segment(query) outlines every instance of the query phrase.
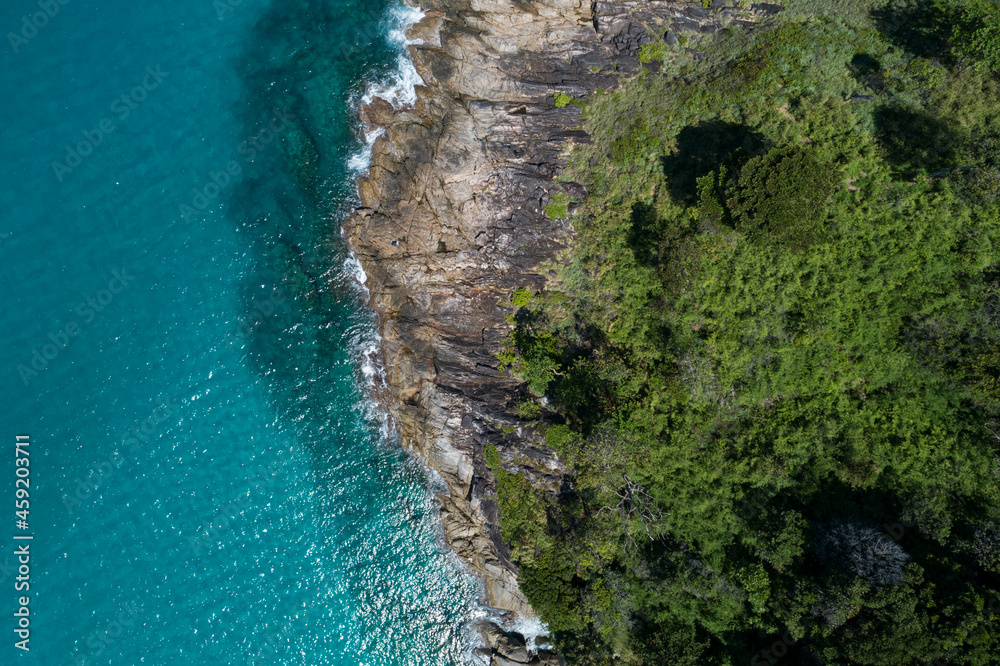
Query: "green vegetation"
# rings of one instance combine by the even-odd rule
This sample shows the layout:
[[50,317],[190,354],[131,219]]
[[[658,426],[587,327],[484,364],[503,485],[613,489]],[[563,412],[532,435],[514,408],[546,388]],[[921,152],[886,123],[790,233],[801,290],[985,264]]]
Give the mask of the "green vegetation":
[[486,459],[497,481],[503,536],[512,546],[524,590],[573,664],[990,664],[1000,662],[1000,169],[1000,6],[994,1],[791,0],[786,10],[751,31],[732,29],[698,42],[707,58],[683,55],[589,100],[583,111],[593,142],[576,147],[568,176],[587,186],[591,196],[573,218],[579,241],[546,292],[516,291],[510,301],[513,330],[500,358],[547,407],[528,411],[571,472],[559,495],[535,489],[490,447]]
[[551,194],[551,203],[545,207],[545,214],[552,220],[565,219],[569,217],[569,209],[570,197],[566,194],[558,191]]
[[563,108],[568,105],[569,105],[572,100],[567,94],[560,92],[555,95],[554,104],[556,108]]
[[[960,15],[953,28],[952,41],[956,46],[960,55],[973,62],[978,67],[996,72],[1000,70],[1000,15],[995,4],[987,0],[973,0],[958,9]],[[943,22],[947,26],[947,18]]]
[[639,59],[639,63],[646,64],[657,61],[663,61],[669,54],[669,47],[662,39],[658,39],[645,45],[640,48]]
[[504,520],[502,528],[502,535],[505,541],[517,544],[524,543],[534,544],[544,525],[539,520],[538,501],[527,478],[522,475],[508,472],[501,467],[500,453],[488,443],[484,448],[484,452],[487,464],[495,476],[498,501],[504,508]]

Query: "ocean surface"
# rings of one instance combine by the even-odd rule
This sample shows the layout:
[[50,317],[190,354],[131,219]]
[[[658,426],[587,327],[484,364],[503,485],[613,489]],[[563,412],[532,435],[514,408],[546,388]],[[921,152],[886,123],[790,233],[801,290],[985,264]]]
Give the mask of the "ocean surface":
[[[476,640],[470,621],[481,616],[479,585],[443,546],[432,497],[434,480],[394,442],[365,388],[381,372],[371,353],[378,343],[358,264],[346,250],[339,225],[354,204],[356,176],[367,165],[366,138],[354,121],[358,102],[378,89],[405,103],[416,77],[404,54],[403,28],[417,14],[384,0],[101,0],[6,0],[1,4],[0,197],[0,420],[0,639],[0,663],[37,665],[470,664]],[[29,513],[15,516],[16,435],[30,435]],[[16,648],[19,596],[30,594],[30,652]],[[30,542],[29,591],[16,592],[15,546]]]

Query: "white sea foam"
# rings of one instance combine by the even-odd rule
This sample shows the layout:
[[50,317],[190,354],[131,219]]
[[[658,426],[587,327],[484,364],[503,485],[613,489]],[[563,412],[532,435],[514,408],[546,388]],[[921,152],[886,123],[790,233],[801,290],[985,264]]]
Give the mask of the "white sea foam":
[[426,15],[422,9],[408,7],[401,4],[389,10],[383,24],[387,42],[397,52],[396,67],[384,77],[369,83],[364,92],[354,101],[357,106],[370,103],[375,97],[386,99],[397,109],[416,103],[415,87],[424,83],[418,73],[405,47],[412,45],[421,44],[423,40],[409,40],[406,36],[406,32]]
[[[422,40],[409,40],[406,36],[406,32],[426,15],[422,9],[408,7],[401,4],[390,9],[384,21],[384,30],[388,44],[398,52],[395,68],[382,78],[370,82],[363,91],[352,100],[351,106],[358,112],[363,105],[371,103],[376,97],[384,99],[397,109],[413,105],[417,102],[416,87],[424,82],[417,72],[406,50],[407,46],[422,43]],[[348,159],[348,168],[358,176],[370,168],[372,147],[377,138],[383,134],[384,130],[380,128],[364,133],[364,145]]]
[[404,46],[418,44],[422,44],[424,40],[411,40],[406,37],[406,32],[414,25],[420,21],[426,16],[426,12],[422,8],[411,7],[401,4],[390,9],[389,14],[390,20],[393,25],[388,31],[387,36],[390,43],[396,46]]
[[413,105],[417,100],[415,87],[424,83],[408,54],[400,54],[397,58],[396,69],[384,80],[376,82],[370,85],[360,99],[362,104],[367,104],[377,97],[387,100],[397,109]]
[[365,132],[365,145],[349,158],[348,163],[348,169],[353,172],[360,173],[367,171],[371,164],[372,154],[372,147],[377,138],[384,134],[384,128],[378,128],[369,132]]
[[[355,367],[359,370],[359,381],[373,394],[384,390],[387,385],[387,376],[381,356],[381,340],[373,313],[366,309],[358,313],[358,321],[352,328],[350,336],[350,352],[355,361]],[[386,442],[393,440],[393,428],[389,414],[377,400],[367,397],[359,406],[364,414],[365,419],[378,426],[381,441]],[[371,296],[366,284],[367,276],[362,265],[353,252],[349,251],[342,265],[344,274],[355,288],[358,301],[366,304]]]
[[552,635],[546,623],[537,618],[532,618],[519,616],[513,619],[509,619],[509,615],[488,607],[480,606],[477,610],[483,613],[474,613],[474,620],[484,620],[500,627],[506,632],[520,634],[525,640],[527,651],[531,654],[536,654],[539,649],[554,650],[551,644],[547,642],[538,643],[538,637],[546,638]]
[[[388,44],[398,51],[397,68],[384,79],[369,84],[363,95],[353,100],[353,107],[359,110],[361,105],[370,103],[376,96],[391,102],[396,109],[416,103],[415,86],[423,83],[404,47],[420,42],[406,39],[405,33],[425,16],[423,10],[399,4],[389,10],[383,24]],[[366,385],[373,389],[386,385],[386,373],[380,359],[381,340],[373,324],[368,331],[357,336],[354,352],[360,363],[361,372]],[[348,161],[348,168],[357,175],[367,171],[371,163],[373,143],[384,134],[384,129],[379,128],[364,133],[364,144]],[[353,252],[349,252],[343,264],[344,272],[355,279],[362,300],[367,302],[371,294],[366,286],[367,276],[360,262]],[[381,414],[377,416],[387,438],[390,426],[387,415]]]
[[362,104],[368,104],[376,97],[388,100],[396,109],[415,104],[416,100],[415,87],[424,83],[417,71],[405,47],[420,44],[423,40],[411,40],[406,37],[406,32],[414,25],[423,19],[426,14],[422,9],[407,6],[400,4],[389,10],[386,21],[387,42],[398,51],[395,70],[385,79],[369,85],[360,100]]
[[520,617],[504,628],[510,631],[514,631],[522,635],[525,639],[529,653],[533,653],[537,652],[538,647],[551,648],[547,643],[541,646],[536,646],[536,640],[538,636],[547,637],[551,635],[546,624],[537,618],[528,618]]
[[[367,276],[362,265],[352,251],[348,251],[348,255],[343,264],[344,272],[354,278],[358,284],[364,286],[367,282]],[[364,287],[366,298],[371,295],[367,293],[367,287]]]
[[[381,358],[381,338],[378,333],[373,316],[352,327],[349,351],[354,361],[358,383],[372,393],[385,390],[387,376]],[[395,440],[394,428],[389,414],[373,395],[367,395],[357,405],[365,420],[377,428],[380,442],[389,443]]]

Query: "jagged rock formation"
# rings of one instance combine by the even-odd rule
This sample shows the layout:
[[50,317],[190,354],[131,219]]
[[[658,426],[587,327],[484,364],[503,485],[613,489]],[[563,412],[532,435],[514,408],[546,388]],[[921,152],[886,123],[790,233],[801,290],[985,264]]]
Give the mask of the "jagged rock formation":
[[554,93],[583,97],[598,88],[613,88],[621,76],[637,71],[640,47],[658,38],[675,45],[678,34],[711,33],[730,20],[752,21],[756,12],[727,8],[704,10],[701,4],[637,0],[591,2],[579,0],[423,0],[426,17],[410,30],[412,59],[425,84],[414,107],[398,110],[378,99],[362,112],[364,122],[386,129],[374,146],[371,172],[358,183],[362,206],[345,224],[349,243],[367,273],[372,307],[379,313],[390,408],[404,445],[418,452],[444,478],[450,493],[440,496],[445,533],[450,544],[485,581],[488,605],[528,616],[534,615],[516,583],[516,571],[500,538],[493,480],[482,455],[482,442],[494,443],[508,465],[542,484],[558,485],[563,465],[516,416],[515,406],[523,394],[517,382],[498,369],[495,355],[508,331],[503,303],[515,287],[542,287],[549,271],[543,266],[572,242],[573,230],[565,220],[550,220],[543,210],[558,190],[582,201],[586,193],[581,186],[555,182],[572,143],[587,141],[577,106],[555,107]]

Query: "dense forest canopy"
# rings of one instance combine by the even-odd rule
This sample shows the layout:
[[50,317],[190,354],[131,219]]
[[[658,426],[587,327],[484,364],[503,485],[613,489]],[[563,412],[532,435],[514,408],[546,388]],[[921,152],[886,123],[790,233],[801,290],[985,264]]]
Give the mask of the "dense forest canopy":
[[565,179],[587,186],[586,202],[555,196],[547,212],[572,219],[579,238],[546,291],[519,290],[511,297],[513,330],[500,360],[524,380],[534,397],[522,407],[571,470],[559,493],[534,488],[496,448],[485,453],[496,480],[504,539],[511,544],[524,591],[554,632],[557,645],[575,663],[680,664],[988,664],[1000,662],[1000,117],[1000,5],[993,0],[936,1],[790,0],[782,12],[750,29],[735,27],[692,43],[699,53],[655,42],[642,53],[647,69],[612,91],[558,104],[582,104],[591,143],[574,147]]

